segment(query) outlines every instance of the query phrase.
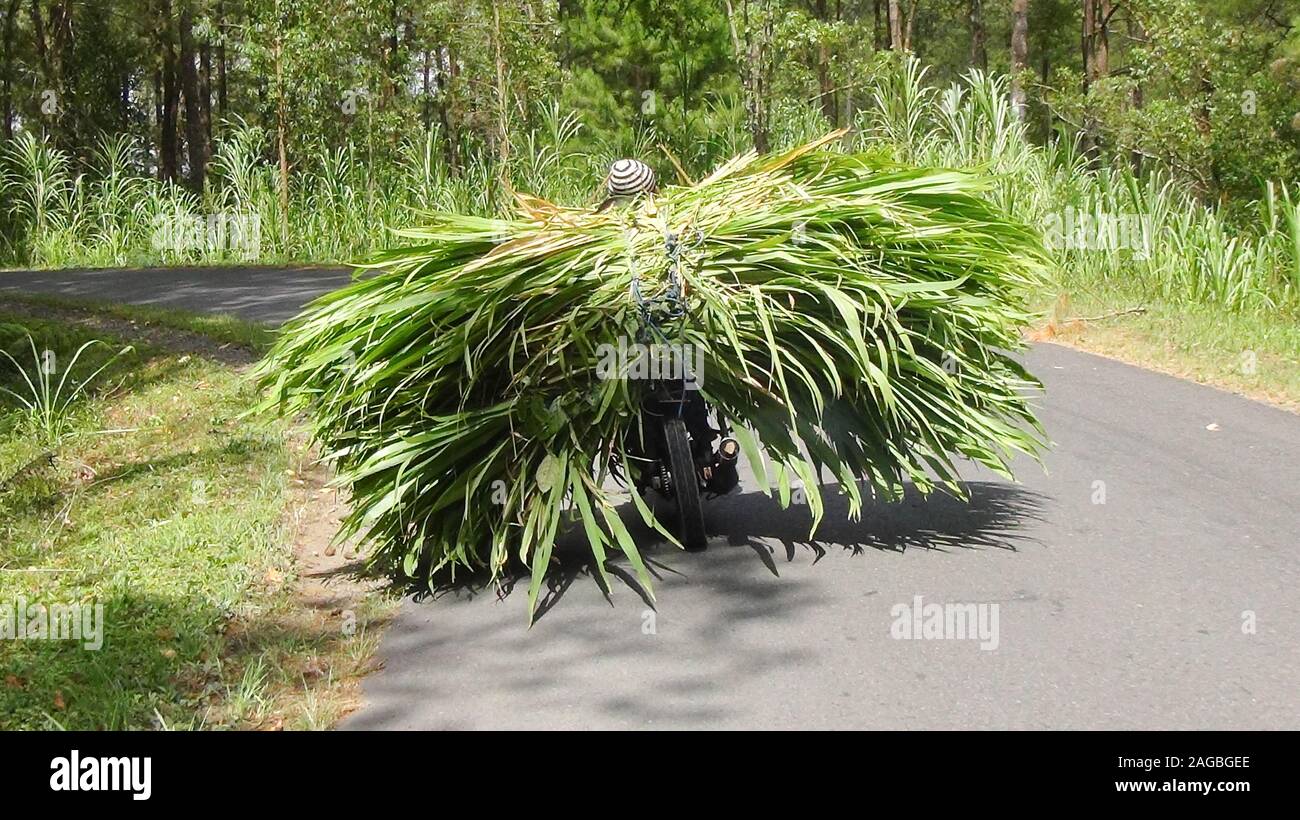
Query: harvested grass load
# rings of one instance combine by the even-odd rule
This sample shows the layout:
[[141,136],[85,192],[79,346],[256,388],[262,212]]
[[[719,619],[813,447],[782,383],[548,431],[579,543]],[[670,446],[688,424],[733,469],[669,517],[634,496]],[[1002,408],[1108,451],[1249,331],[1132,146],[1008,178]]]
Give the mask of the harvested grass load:
[[[939,484],[961,494],[953,459],[970,458],[1009,478],[1009,458],[1017,451],[1035,454],[1043,443],[1025,393],[1037,384],[1012,357],[1029,317],[1023,297],[1037,281],[1045,257],[1034,232],[1003,217],[982,200],[983,180],[957,171],[886,167],[864,156],[830,152],[813,143],[777,157],[739,156],[697,184],[667,188],[655,196],[601,212],[561,208],[521,194],[518,215],[509,220],[434,213],[426,226],[399,232],[411,244],[381,255],[358,282],[318,299],[288,326],[258,372],[272,405],[306,417],[353,499],[343,534],[365,536],[375,569],[422,579],[457,566],[503,572],[512,553],[532,569],[532,607],[563,520],[579,518],[602,577],[611,554],[623,553],[649,591],[650,577],[603,481],[621,462],[625,433],[637,427],[644,381],[601,377],[600,352],[638,338],[639,314],[631,284],[651,300],[669,286],[666,236],[678,237],[686,312],[663,332],[700,356],[702,395],[730,418],[763,492],[771,485],[784,506],[801,486],[816,525],[822,515],[819,479],[832,477],[858,515],[864,488],[892,499],[909,480],[926,493]],[[635,491],[631,498],[651,526],[656,522]]]

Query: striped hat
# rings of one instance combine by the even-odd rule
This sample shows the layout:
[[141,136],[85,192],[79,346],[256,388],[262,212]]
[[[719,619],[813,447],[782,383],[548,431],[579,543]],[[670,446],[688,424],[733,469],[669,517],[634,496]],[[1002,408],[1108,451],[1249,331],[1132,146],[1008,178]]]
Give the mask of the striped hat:
[[634,159],[619,159],[611,167],[606,182],[610,196],[628,196],[655,190],[657,185],[655,172],[647,165]]

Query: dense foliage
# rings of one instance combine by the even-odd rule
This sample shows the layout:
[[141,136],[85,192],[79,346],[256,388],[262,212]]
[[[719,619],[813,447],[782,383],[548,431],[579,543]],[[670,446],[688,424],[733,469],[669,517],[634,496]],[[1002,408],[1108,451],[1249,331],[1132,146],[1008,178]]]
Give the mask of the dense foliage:
[[[389,230],[421,208],[500,216],[510,203],[503,181],[566,205],[588,204],[610,159],[637,155],[671,174],[670,153],[694,175],[750,147],[782,149],[839,126],[852,129],[846,142],[900,158],[963,167],[994,166],[1008,181],[998,195],[1026,221],[1144,219],[1151,247],[1065,241],[1052,248],[1067,285],[1141,281],[1162,295],[1239,308],[1294,304],[1300,264],[1290,183],[1300,156],[1300,58],[1294,0],[804,0],[582,0],[449,3],[444,0],[119,0],[103,11],[68,0],[0,1],[0,264],[47,266],[354,259],[386,244]],[[988,76],[1006,76],[990,97]]]
[[258,152],[293,173],[317,169],[332,150],[352,150],[372,166],[393,163],[411,134],[436,130],[442,159],[458,174],[479,154],[508,159],[515,135],[539,128],[550,100],[582,122],[584,138],[623,149],[665,140],[692,170],[703,170],[731,154],[736,145],[711,145],[721,133],[735,129],[762,150],[792,118],[819,115],[821,127],[850,125],[869,98],[871,75],[902,53],[913,52],[946,85],[972,68],[1016,75],[1028,99],[1027,117],[1036,142],[1059,132],[1080,135],[1101,153],[1177,171],[1204,196],[1258,197],[1262,179],[1284,177],[1297,166],[1300,136],[1291,121],[1300,111],[1300,43],[1295,0],[632,0],[119,0],[107,5],[61,0],[2,0],[0,17],[0,140],[32,132],[100,174],[95,155],[105,134],[127,135],[131,169],[201,189],[221,138],[245,122],[266,134]]

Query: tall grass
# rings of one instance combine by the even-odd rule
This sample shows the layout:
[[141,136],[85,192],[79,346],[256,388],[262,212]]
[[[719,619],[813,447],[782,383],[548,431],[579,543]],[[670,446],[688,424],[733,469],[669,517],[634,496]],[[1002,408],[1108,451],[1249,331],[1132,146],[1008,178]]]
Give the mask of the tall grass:
[[1129,237],[1080,232],[1070,241],[1066,235],[1052,247],[1058,284],[1067,289],[1117,287],[1176,303],[1194,301],[1233,310],[1295,308],[1300,305],[1300,216],[1287,188],[1268,184],[1259,209],[1265,217],[1254,225],[1239,225],[1200,201],[1181,182],[1158,170],[1137,176],[1125,156],[1091,171],[1074,143],[1061,139],[1043,147],[1029,142],[1023,125],[1014,118],[1005,79],[975,71],[943,91],[924,88],[924,71],[913,60],[900,70],[878,80],[872,92],[873,107],[861,112],[857,125],[859,147],[874,145],[907,162],[983,169],[1002,181],[990,194],[1003,208],[1031,225],[1127,224],[1141,229]]
[[[126,136],[105,136],[88,167],[80,171],[69,156],[27,132],[0,149],[1,263],[42,267],[350,260],[390,243],[389,227],[412,222],[414,211],[445,210],[484,215],[500,214],[511,194],[500,182],[570,204],[594,203],[606,163],[621,155],[612,149],[599,157],[577,146],[579,121],[551,105],[542,112],[540,128],[517,134],[504,167],[479,146],[460,146],[461,164],[449,166],[444,136],[436,129],[410,137],[383,163],[371,164],[365,146],[354,143],[312,148],[290,178],[287,213],[282,207],[277,169],[268,153],[269,135],[242,121],[229,123],[210,163],[207,183],[202,196],[179,184],[161,182],[140,172],[144,164],[138,149]],[[233,221],[255,231],[257,242],[235,246],[214,227]],[[627,149],[655,151],[653,135]]]
[[[89,167],[83,167],[31,134],[22,134],[0,151],[1,262],[30,266],[109,265],[350,260],[390,244],[390,226],[411,224],[414,212],[433,210],[501,217],[510,205],[510,186],[567,205],[593,204],[607,163],[620,156],[652,157],[667,176],[674,172],[657,147],[664,143],[693,174],[743,150],[748,138],[738,101],[720,98],[658,130],[653,126],[611,134],[594,134],[555,101],[540,107],[534,128],[516,131],[505,165],[489,147],[466,140],[452,147],[437,128],[417,134],[376,160],[367,142],[318,147],[296,161],[284,214],[269,134],[241,121],[228,123],[211,164],[204,194],[140,174],[145,158],[125,137],[106,138]],[[993,174],[998,183],[987,195],[1001,208],[1029,224],[1126,219],[1145,228],[1141,243],[1063,242],[1053,249],[1060,287],[1077,290],[1120,287],[1176,302],[1190,300],[1234,310],[1293,308],[1300,303],[1300,204],[1289,189],[1269,182],[1256,208],[1235,208],[1233,213],[1259,213],[1255,223],[1241,224],[1197,200],[1188,187],[1160,170],[1136,175],[1124,156],[1093,171],[1068,138],[1037,146],[1011,112],[1006,78],[975,71],[946,89],[927,85],[925,67],[911,59],[879,68],[856,93],[853,138],[843,146],[909,163],[974,169]],[[257,225],[259,241],[254,249],[224,246],[209,239],[179,247],[156,243],[158,224],[204,224],[210,217],[243,219]],[[817,104],[785,101],[774,109],[772,141],[776,149],[804,142],[828,127]]]
[[5,374],[19,389],[11,389],[0,382],[0,400],[8,399],[19,408],[24,426],[42,445],[56,445],[69,427],[71,415],[77,403],[86,393],[93,382],[120,357],[132,351],[129,346],[95,364],[89,363],[93,370],[69,381],[85,353],[92,348],[105,345],[101,340],[90,340],[81,345],[72,355],[66,366],[60,369],[53,351],[39,351],[31,334],[25,338],[30,351],[30,367],[25,367],[13,353],[0,347],[0,367],[10,366],[17,375]]

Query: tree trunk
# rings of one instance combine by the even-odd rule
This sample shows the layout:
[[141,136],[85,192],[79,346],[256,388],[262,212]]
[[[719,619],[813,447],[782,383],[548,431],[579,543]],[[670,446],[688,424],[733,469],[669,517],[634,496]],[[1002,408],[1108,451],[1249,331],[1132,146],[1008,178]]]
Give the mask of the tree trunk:
[[[42,18],[39,0],[32,0],[29,4],[29,15],[31,20],[33,41],[37,54],[44,87],[38,90],[42,106],[42,114],[46,116],[50,131],[56,142],[69,150],[76,149],[76,138],[63,127],[69,123],[66,117],[69,107],[65,85],[63,79],[66,51],[70,49],[73,32],[70,4],[59,2],[51,6],[48,20]],[[53,105],[52,109],[46,110],[47,101]]]
[[[162,69],[160,60],[153,68],[152,83],[152,98],[154,113],[153,123],[158,126],[160,135],[163,116]],[[159,146],[161,146],[161,139],[159,139]]]
[[[288,221],[289,199],[289,166],[287,156],[287,108],[284,90],[282,36],[278,30],[274,41],[273,54],[276,82],[277,147],[279,163],[280,232],[284,246],[281,251],[287,251],[289,234]],[[283,20],[277,20],[277,26],[283,25]]]
[[1109,21],[1112,11],[1112,0],[1083,0],[1083,28],[1082,41],[1085,72],[1084,71],[1085,92],[1096,81],[1109,75],[1109,54],[1108,37]]
[[497,128],[496,135],[498,159],[503,175],[510,156],[509,107],[509,91],[506,78],[506,63],[503,55],[500,14],[500,7],[495,1],[492,5],[493,15],[492,44],[495,62],[497,99]]
[[1201,97],[1194,115],[1195,125],[1205,145],[1209,166],[1208,188],[1207,192],[1209,200],[1219,199],[1221,190],[1219,169],[1214,153],[1210,148],[1213,137],[1211,113],[1210,107],[1215,91],[1210,65],[1201,65],[1196,70],[1196,83]]
[[50,64],[45,39],[45,29],[40,10],[39,0],[29,0],[29,14],[31,19],[33,40],[42,74],[47,80],[50,75]]
[[220,0],[217,5],[219,42],[217,50],[217,104],[219,113],[223,116],[227,113],[227,62],[226,41],[227,31],[226,26],[224,1]]
[[750,25],[749,0],[742,0],[741,13],[741,27],[744,32],[743,45],[737,29],[734,9],[731,0],[725,0],[728,24],[733,47],[740,69],[745,101],[747,123],[755,151],[763,153],[769,149],[769,140],[766,101],[764,97],[762,60],[763,56],[762,43]]
[[389,81],[386,85],[385,101],[390,100],[398,95],[399,87],[399,74],[398,70],[399,58],[399,36],[401,25],[401,18],[398,0],[392,0],[390,21],[391,27],[391,35],[389,39],[387,68]]
[[1027,68],[1027,58],[1028,50],[1027,43],[1028,21],[1027,15],[1029,0],[1013,0],[1012,8],[1013,18],[1011,37],[1012,69],[1011,100],[1013,111],[1016,117],[1023,122],[1026,114],[1026,96],[1022,80],[1023,73]]
[[1086,94],[1090,87],[1094,71],[1094,55],[1093,38],[1096,24],[1095,15],[1095,0],[1082,0],[1081,55],[1084,69],[1082,78],[1084,94]]
[[1100,0],[1083,0],[1083,31],[1080,40],[1083,50],[1083,154],[1088,158],[1088,165],[1096,166],[1100,160],[1101,126],[1092,110],[1092,100],[1088,98],[1093,86],[1101,76],[1099,69],[1101,58],[1099,48],[1099,30],[1102,22],[1097,12]]
[[[816,71],[819,89],[819,98],[823,116],[837,128],[839,124],[839,111],[835,92],[830,72],[830,58],[828,46],[824,42],[818,44]],[[829,22],[827,4],[826,0],[816,0],[815,7],[815,13],[818,21],[824,23]]]
[[162,93],[161,118],[159,122],[159,174],[163,180],[175,180],[178,170],[178,133],[179,87],[177,77],[177,58],[171,34],[172,9],[170,0],[161,0],[158,42],[160,50]]
[[988,68],[988,63],[986,45],[986,35],[983,10],[983,0],[970,0],[969,9],[970,51],[970,66],[986,72]]
[[200,46],[200,68],[198,80],[201,115],[205,132],[206,154],[210,159],[214,152],[213,136],[212,87],[212,45],[206,42]]
[[[1054,133],[1053,128],[1055,124],[1055,118],[1050,106],[1043,106],[1043,133],[1050,138]],[[1040,69],[1040,75],[1042,83],[1044,87],[1050,87],[1050,78],[1051,64],[1049,56],[1045,53],[1042,57]]]
[[438,77],[439,115],[445,136],[446,156],[452,177],[459,177],[461,172],[460,147],[459,134],[457,129],[459,120],[457,110],[454,84],[458,71],[454,53],[450,45],[438,47]]
[[1095,78],[1100,79],[1109,76],[1109,55],[1108,32],[1112,6],[1111,0],[1098,0],[1096,13],[1097,17],[1095,40]]
[[207,132],[202,111],[203,107],[200,99],[198,73],[196,66],[197,54],[192,30],[193,24],[192,12],[188,4],[182,7],[179,17],[180,69],[183,93],[189,166],[189,179],[191,187],[201,196],[204,188],[207,160]]
[[899,51],[904,50],[903,21],[899,0],[888,0],[889,33],[891,50]]
[[[1141,22],[1134,15],[1130,8],[1127,15],[1128,36],[1132,42],[1140,42],[1146,39],[1146,32]],[[1141,110],[1144,106],[1144,90],[1140,79],[1135,79],[1130,98],[1131,104],[1134,110]],[[1134,149],[1130,154],[1130,161],[1133,172],[1137,175],[1141,174],[1143,157],[1140,151]]]
[[12,139],[13,135],[12,70],[12,56],[14,52],[14,44],[16,32],[16,18],[18,13],[20,0],[9,0],[5,21],[3,40],[3,72],[3,87],[2,91],[3,99],[3,133],[6,140]]
[[[566,22],[581,15],[581,6],[577,0],[557,0],[557,21],[562,29],[566,29]],[[572,43],[568,37],[561,37],[557,53],[557,58],[560,68],[569,69],[573,64],[573,54]]]
[[424,131],[428,132],[432,124],[431,51],[426,47],[422,53],[422,84],[421,107],[421,118]]
[[[766,108],[767,102],[763,68],[764,53],[763,38],[754,33],[748,33],[748,61],[751,73],[752,101],[752,131],[755,150],[765,154],[770,148]],[[750,31],[750,25],[747,18],[745,30]]]

